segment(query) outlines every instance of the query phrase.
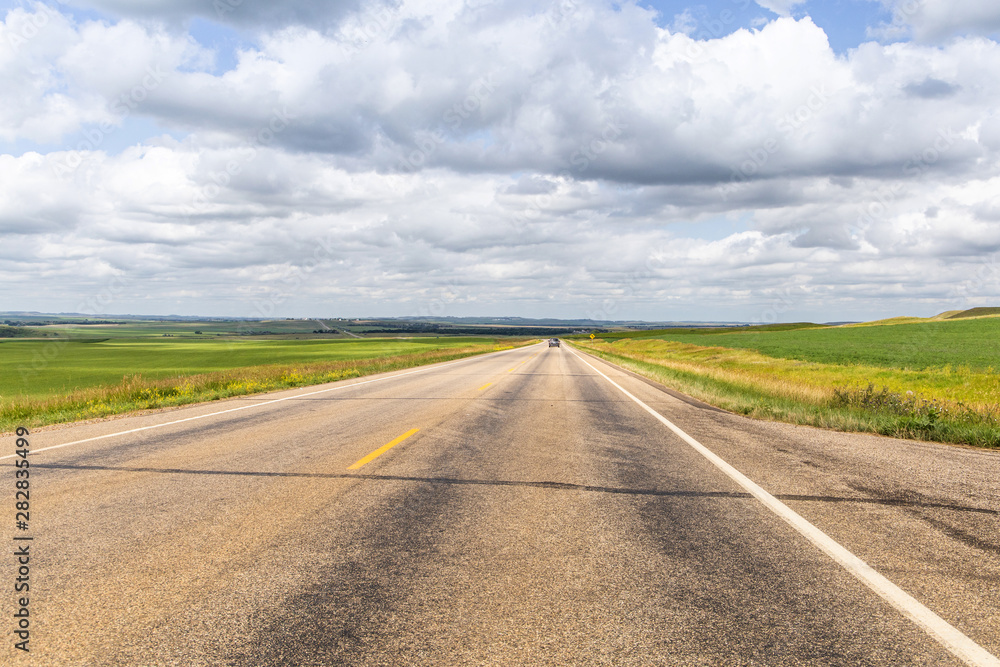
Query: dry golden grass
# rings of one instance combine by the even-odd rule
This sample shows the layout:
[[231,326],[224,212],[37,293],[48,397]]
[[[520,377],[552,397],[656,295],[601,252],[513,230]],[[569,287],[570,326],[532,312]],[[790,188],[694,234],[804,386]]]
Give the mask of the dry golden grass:
[[1000,403],[1000,385],[996,372],[975,372],[965,368],[945,368],[921,370],[904,370],[873,366],[826,364],[768,357],[752,350],[702,346],[668,341],[641,340],[621,340],[611,343],[599,341],[577,343],[582,348],[607,352],[749,388],[773,395],[817,405],[828,404],[834,397],[835,389],[873,384],[900,393],[912,392],[925,398],[952,404],[989,409]]
[[850,431],[870,432],[894,437],[966,444],[992,448],[1000,447],[1000,385],[992,367],[978,372],[948,367],[915,371],[860,365],[841,365],[767,357],[753,350],[703,346],[680,342],[651,339],[626,339],[615,341],[573,341],[581,348],[701,400],[750,417]]

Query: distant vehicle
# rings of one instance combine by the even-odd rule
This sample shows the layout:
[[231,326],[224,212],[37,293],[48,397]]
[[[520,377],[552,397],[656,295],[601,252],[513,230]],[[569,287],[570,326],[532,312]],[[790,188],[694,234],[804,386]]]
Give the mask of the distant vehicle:
[[552,338],[548,340],[548,346],[551,347],[560,347],[560,343],[559,339],[553,338]]

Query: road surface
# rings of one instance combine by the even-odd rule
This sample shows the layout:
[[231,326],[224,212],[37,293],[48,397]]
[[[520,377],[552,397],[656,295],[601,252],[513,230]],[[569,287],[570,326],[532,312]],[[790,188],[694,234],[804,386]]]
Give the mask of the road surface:
[[[992,664],[1000,650],[1000,459],[999,453],[748,420],[695,402],[579,352],[542,344],[418,369],[120,419],[39,430],[31,435],[31,523],[27,533],[14,527],[14,437],[5,437],[1,473],[9,510],[1,532],[5,550],[14,553],[15,537],[30,535],[30,654],[14,649],[16,556],[3,559],[0,610],[5,621],[0,664],[25,665],[952,665]],[[874,568],[874,573],[835,556],[830,543]],[[891,604],[875,578],[908,597]]]

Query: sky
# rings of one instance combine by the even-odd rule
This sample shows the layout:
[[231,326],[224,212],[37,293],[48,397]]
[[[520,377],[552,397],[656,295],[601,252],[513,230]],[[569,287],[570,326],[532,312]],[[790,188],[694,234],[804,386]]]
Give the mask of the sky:
[[0,3],[0,311],[160,314],[249,317],[508,316],[619,320],[838,321],[936,313],[1000,302],[1000,3],[990,0],[716,0],[705,3],[495,0],[289,0],[64,0]]

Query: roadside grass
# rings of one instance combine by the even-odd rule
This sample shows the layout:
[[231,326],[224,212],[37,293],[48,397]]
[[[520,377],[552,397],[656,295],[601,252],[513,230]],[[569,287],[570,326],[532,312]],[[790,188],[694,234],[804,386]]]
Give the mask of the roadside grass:
[[856,364],[842,365],[770,357],[751,350],[701,346],[673,341],[641,339],[615,341],[572,341],[577,347],[713,405],[751,417],[856,432],[870,432],[888,436],[1000,448],[1000,384],[994,371],[972,371],[968,367],[910,370]]
[[19,426],[36,427],[50,424],[104,417],[151,409],[183,405],[263,392],[319,384],[457,359],[525,345],[532,341],[464,339],[464,345],[439,345],[433,348],[392,355],[382,355],[376,341],[367,341],[370,351],[366,357],[296,364],[268,364],[162,378],[145,377],[140,373],[125,374],[118,382],[99,384],[63,393],[32,397],[21,396],[0,398],[0,432],[8,432]]

